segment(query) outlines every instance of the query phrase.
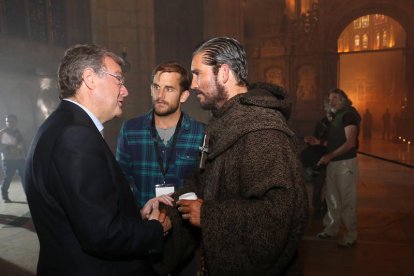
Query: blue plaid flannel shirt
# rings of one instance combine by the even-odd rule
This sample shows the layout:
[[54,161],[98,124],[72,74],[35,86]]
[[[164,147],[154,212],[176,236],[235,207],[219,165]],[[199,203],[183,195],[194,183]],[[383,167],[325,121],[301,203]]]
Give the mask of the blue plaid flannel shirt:
[[[164,178],[160,169],[151,134],[151,127],[153,112],[152,110],[142,116],[126,121],[122,126],[118,138],[116,152],[116,158],[131,185],[133,193],[138,204],[142,206],[150,199],[155,197],[155,185],[163,183]],[[180,130],[178,134],[175,155],[171,159],[165,181],[166,184],[174,184],[176,190],[183,186],[184,181],[196,169],[198,165],[197,161],[200,154],[199,146],[202,146],[205,126],[204,124],[195,120],[183,112],[183,118]],[[161,139],[157,134],[158,143],[160,148],[163,153],[164,167],[167,158],[166,154],[171,143],[171,138],[165,146]]]

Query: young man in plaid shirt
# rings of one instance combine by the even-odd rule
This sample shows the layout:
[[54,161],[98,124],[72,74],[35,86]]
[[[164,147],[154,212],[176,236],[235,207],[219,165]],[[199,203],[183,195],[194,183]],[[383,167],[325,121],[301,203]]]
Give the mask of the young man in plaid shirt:
[[153,105],[152,109],[142,116],[130,120],[124,123],[119,134],[116,153],[116,157],[124,172],[130,181],[137,203],[142,206],[150,199],[156,196],[156,185],[167,187],[174,186],[175,190],[183,185],[184,180],[197,168],[197,159],[199,155],[204,133],[204,124],[195,120],[181,110],[181,106],[189,96],[190,79],[187,70],[177,63],[173,62],[167,62],[159,65],[153,70],[152,75],[151,93]]

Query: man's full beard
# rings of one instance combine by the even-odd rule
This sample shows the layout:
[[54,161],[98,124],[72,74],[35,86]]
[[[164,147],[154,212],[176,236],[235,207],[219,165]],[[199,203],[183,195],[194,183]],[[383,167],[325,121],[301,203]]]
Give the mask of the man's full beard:
[[[200,103],[201,108],[205,110],[216,110],[218,109],[227,101],[228,97],[228,93],[223,85],[219,84],[216,78],[215,85],[216,94],[212,96],[208,96],[207,94],[203,93],[201,93],[205,96],[205,101]],[[201,90],[196,89],[194,90],[199,91],[203,92]]]

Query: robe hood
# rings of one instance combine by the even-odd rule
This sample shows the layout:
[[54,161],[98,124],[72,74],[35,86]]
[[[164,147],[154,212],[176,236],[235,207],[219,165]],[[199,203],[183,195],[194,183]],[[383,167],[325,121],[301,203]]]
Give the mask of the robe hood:
[[[207,128],[212,144],[211,151],[208,158],[214,158],[233,145],[238,140],[247,133],[264,129],[273,129],[284,132],[287,136],[294,136],[294,133],[287,127],[286,122],[290,115],[291,109],[291,102],[286,92],[281,87],[265,83],[257,83],[250,86],[248,92],[236,95],[230,99],[219,109],[213,111],[213,116]],[[255,119],[258,115],[262,119],[259,123]],[[228,126],[223,129],[223,125]]]
[[282,87],[274,85],[267,83],[259,82],[253,84],[249,86],[249,92],[243,95],[245,96],[241,98],[241,103],[247,105],[253,105],[266,108],[277,110],[281,112],[284,116],[287,121],[290,117],[292,107],[292,103],[288,94]]

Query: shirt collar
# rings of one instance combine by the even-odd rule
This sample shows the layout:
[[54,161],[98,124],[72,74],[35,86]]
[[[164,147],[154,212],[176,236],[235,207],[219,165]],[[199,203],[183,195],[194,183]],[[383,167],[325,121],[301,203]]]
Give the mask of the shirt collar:
[[102,124],[94,114],[85,107],[79,103],[69,99],[63,99],[63,100],[71,102],[77,105],[85,111],[92,120],[99,132],[103,132],[102,131],[104,128],[103,124]]
[[[146,118],[146,119],[144,123],[146,128],[151,129],[152,120],[153,112],[154,109],[153,108],[145,114]],[[187,130],[190,128],[190,124],[189,119],[186,113],[181,110],[181,111],[183,114],[183,119],[181,125],[181,129],[183,129]]]

